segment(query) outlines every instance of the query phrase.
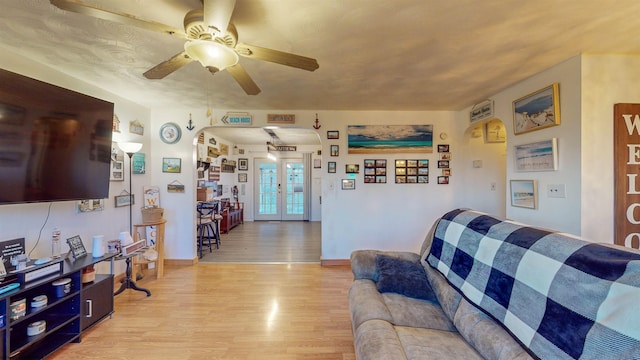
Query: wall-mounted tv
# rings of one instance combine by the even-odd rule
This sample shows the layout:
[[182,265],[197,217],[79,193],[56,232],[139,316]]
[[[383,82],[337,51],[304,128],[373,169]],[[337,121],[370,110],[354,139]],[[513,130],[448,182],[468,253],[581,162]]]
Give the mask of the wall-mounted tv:
[[108,198],[113,116],[113,103],[0,69],[0,204],[88,199]]

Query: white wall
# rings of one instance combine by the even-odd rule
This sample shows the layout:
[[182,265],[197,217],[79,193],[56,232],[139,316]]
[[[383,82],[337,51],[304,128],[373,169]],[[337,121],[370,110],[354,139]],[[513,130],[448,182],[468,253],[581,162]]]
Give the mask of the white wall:
[[[337,173],[323,175],[322,252],[322,260],[341,259],[348,259],[352,250],[368,248],[418,251],[430,226],[438,216],[451,209],[456,202],[456,189],[460,187],[464,174],[460,171],[465,161],[459,155],[459,139],[452,135],[444,141],[439,138],[440,133],[454,134],[454,112],[401,112],[379,111],[372,112],[338,111],[318,113],[322,122],[323,138],[327,139],[325,130],[339,130],[340,140],[323,141],[322,154],[329,154],[330,144],[339,144],[340,158],[323,157],[323,167],[329,161],[337,161]],[[347,125],[360,125],[363,124],[434,124],[434,152],[430,154],[393,154],[359,155],[347,153]],[[341,190],[341,180],[349,177],[345,173],[345,165],[349,163],[363,164],[363,159],[387,159],[387,184],[364,184],[362,172],[356,176],[356,190]],[[430,182],[426,184],[394,184],[395,159],[430,159]],[[453,175],[448,186],[436,184],[437,176],[442,172],[437,167],[437,144],[449,144],[453,158],[451,164]]]
[[[538,206],[536,210],[510,206],[509,183],[507,182],[506,213],[507,217],[525,223],[579,235],[581,231],[581,197],[582,193],[581,168],[582,127],[581,116],[581,63],[580,56],[576,56],[505,90],[494,96],[496,116],[504,121],[507,131],[507,181],[514,179],[538,180]],[[561,122],[559,126],[555,126],[514,136],[512,104],[514,100],[548,86],[559,82],[560,112]],[[513,146],[547,140],[556,137],[558,141],[559,170],[539,172],[516,172],[514,168]],[[550,198],[546,194],[548,184],[566,184],[566,198]]]
[[[455,207],[468,207],[504,216],[527,223],[581,235],[601,241],[612,241],[613,182],[612,177],[612,105],[618,102],[638,102],[640,91],[636,85],[640,76],[640,58],[629,56],[577,56],[517,84],[493,96],[496,117],[503,121],[507,129],[507,145],[484,144],[482,140],[469,135],[468,108],[461,111],[406,112],[398,111],[318,111],[321,127],[317,132],[322,142],[322,168],[313,171],[313,182],[321,184],[321,191],[314,199],[322,197],[322,260],[348,259],[352,249],[371,248],[416,251],[429,227],[438,216]],[[142,185],[158,185],[161,190],[161,201],[168,221],[166,229],[166,256],[170,259],[195,259],[195,251],[195,139],[199,131],[211,126],[205,115],[206,109],[147,109],[23,58],[3,52],[0,67],[114,102],[123,133],[114,135],[115,141],[130,140],[143,142],[148,174],[133,176],[134,195],[140,200]],[[452,175],[449,185],[438,185],[437,152],[425,154],[348,155],[347,150],[346,126],[350,124],[434,124],[434,145],[447,143],[451,148]],[[101,233],[111,239],[128,227],[128,211],[124,208],[114,209],[112,199],[129,184],[124,182],[111,183],[110,197],[103,212],[76,215],[73,202],[53,203],[52,215],[44,227],[36,252],[49,253],[48,236],[54,226],[61,226],[65,235],[80,234],[88,247],[90,235]],[[362,172],[356,175],[356,191],[340,190],[340,180],[346,177],[344,166],[348,163],[362,164],[365,158],[383,158],[388,160],[387,172],[393,174],[393,160],[405,158],[428,158],[430,163],[430,184],[395,184],[391,175],[386,184],[364,184]],[[512,101],[555,82],[560,84],[561,125],[517,136],[513,135]],[[0,206],[0,240],[25,236],[29,246],[36,244],[40,228],[45,220],[48,204]],[[558,137],[560,170],[551,172],[515,172],[513,162],[513,146]],[[509,179],[536,179],[539,187],[539,207],[535,210],[510,207],[508,183]],[[182,126],[182,139],[175,145],[164,144],[158,137],[159,127],[170,120]],[[182,159],[182,172],[178,174],[161,173],[162,157],[178,157]],[[296,127],[312,129],[316,111],[282,111],[296,114]],[[548,184],[566,184],[567,195],[565,199],[548,198],[545,191]],[[145,135],[141,137],[128,133],[128,122],[136,119],[145,125]],[[254,126],[265,126],[267,111],[242,109],[254,115]],[[175,180],[185,186],[185,193],[167,193],[166,186]],[[340,140],[326,140],[326,130],[340,130]],[[330,144],[340,145],[340,157],[328,157]],[[338,171],[335,175],[326,172],[327,161],[336,161]],[[185,128],[191,112],[195,127],[192,132]],[[228,110],[216,109],[213,117],[218,120]],[[472,160],[483,160],[483,168],[472,168]],[[134,223],[140,220],[139,206],[134,207]],[[448,140],[439,140],[442,132],[449,134]],[[498,191],[489,190],[495,180]]]
[[[0,241],[24,237],[28,251],[33,249],[32,258],[51,256],[51,232],[55,226],[61,228],[63,240],[74,235],[80,235],[87,250],[91,252],[91,236],[101,234],[107,239],[117,239],[119,232],[129,230],[129,214],[128,207],[115,208],[113,197],[128,189],[128,171],[125,171],[125,182],[110,182],[109,198],[105,200],[104,211],[85,213],[76,213],[76,202],[72,201],[61,202],[7,205],[0,206]],[[149,128],[149,110],[119,97],[65,75],[36,62],[15,55],[4,50],[0,62],[0,68],[24,75],[115,103],[115,112],[121,121],[121,133],[114,133],[112,141],[134,141],[144,143],[142,151],[149,154],[150,150],[147,132]],[[133,212],[133,222],[141,221],[140,207],[142,196],[142,186],[150,180],[150,173],[142,175],[134,175],[132,186],[136,201]],[[138,119],[145,127],[145,135],[141,136],[129,133],[129,122]],[[124,166],[128,169],[128,158]],[[68,248],[63,245],[63,251]],[[118,268],[123,268],[121,263]],[[51,210],[49,215],[49,205]]]
[[[455,116],[454,112],[397,112],[327,111],[318,113],[322,127],[317,131],[322,141],[322,170],[313,173],[314,181],[322,183],[322,260],[348,259],[352,250],[363,248],[377,248],[416,251],[434,220],[457,204],[465,202],[457,199],[463,195],[455,190],[463,184],[469,161],[464,159],[456,132]],[[161,187],[161,201],[167,220],[166,246],[168,259],[191,259],[195,257],[194,239],[195,167],[194,140],[199,131],[210,126],[209,120],[205,117],[205,108],[200,111],[192,109],[154,109],[151,115],[154,120],[151,131],[154,152],[150,161],[158,163],[165,157],[182,157],[183,170],[180,174],[162,174],[158,165],[153,172],[154,183]],[[450,185],[437,185],[436,179],[441,170],[437,168],[438,152],[428,154],[348,155],[347,150],[346,124],[434,124],[434,145],[445,143],[450,145],[453,157],[452,164],[453,174]],[[341,190],[341,179],[348,178],[343,169],[347,163],[362,164],[365,158],[384,158],[388,160],[387,170],[389,175],[387,184],[364,184],[362,172],[356,175],[356,191]],[[394,160],[404,158],[426,158],[430,160],[430,184],[395,184],[393,178]],[[182,139],[176,145],[163,144],[155,135],[163,123],[170,121],[185,125],[189,118],[190,112],[196,128],[190,132],[183,129]],[[296,115],[296,127],[311,129],[316,112],[283,110]],[[247,111],[254,117],[252,126],[261,127],[266,125],[266,111],[259,110]],[[166,194],[166,184],[175,180],[185,185],[185,194]],[[326,130],[340,130],[340,140],[326,140]],[[328,157],[330,144],[338,144],[340,148],[340,157]],[[336,161],[338,172],[329,175],[326,170],[327,161]],[[222,117],[227,110],[217,108],[214,112],[214,119]],[[445,141],[439,140],[438,136],[443,131],[452,135]],[[187,168],[191,158],[192,169]],[[215,129],[208,129],[211,133],[215,134]]]
[[582,236],[597,241],[614,243],[614,215],[613,123],[613,105],[617,103],[640,103],[640,56],[602,55],[585,55],[582,60],[582,153],[581,157],[582,167],[582,205],[581,209],[582,225]]

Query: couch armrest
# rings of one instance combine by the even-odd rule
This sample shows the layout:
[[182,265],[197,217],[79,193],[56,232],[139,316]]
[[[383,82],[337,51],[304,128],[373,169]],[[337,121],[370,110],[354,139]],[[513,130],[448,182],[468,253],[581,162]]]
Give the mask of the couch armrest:
[[355,279],[370,279],[377,283],[378,277],[378,273],[376,265],[376,255],[381,254],[411,261],[418,263],[420,263],[420,257],[418,254],[410,252],[391,251],[369,250],[356,250],[351,253],[351,268]]

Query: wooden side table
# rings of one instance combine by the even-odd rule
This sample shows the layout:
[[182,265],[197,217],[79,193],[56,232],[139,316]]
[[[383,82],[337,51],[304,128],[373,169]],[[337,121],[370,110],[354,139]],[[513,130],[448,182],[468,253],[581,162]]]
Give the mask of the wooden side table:
[[164,239],[165,227],[166,219],[161,219],[154,222],[150,222],[138,224],[133,225],[134,231],[134,242],[139,241],[138,233],[138,229],[141,228],[146,232],[146,227],[151,226],[155,226],[156,228],[155,249],[158,254],[157,260],[151,261],[140,259],[134,258],[133,275],[134,280],[136,275],[135,265],[142,264],[147,264],[152,262],[156,262],[157,276],[158,280],[163,277],[164,267]]

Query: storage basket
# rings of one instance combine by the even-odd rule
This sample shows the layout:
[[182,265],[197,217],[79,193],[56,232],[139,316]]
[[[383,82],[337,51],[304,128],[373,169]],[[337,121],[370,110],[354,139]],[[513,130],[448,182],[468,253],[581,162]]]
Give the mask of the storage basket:
[[162,208],[142,208],[142,219],[143,223],[151,223],[159,221],[163,218],[163,213],[164,209]]

